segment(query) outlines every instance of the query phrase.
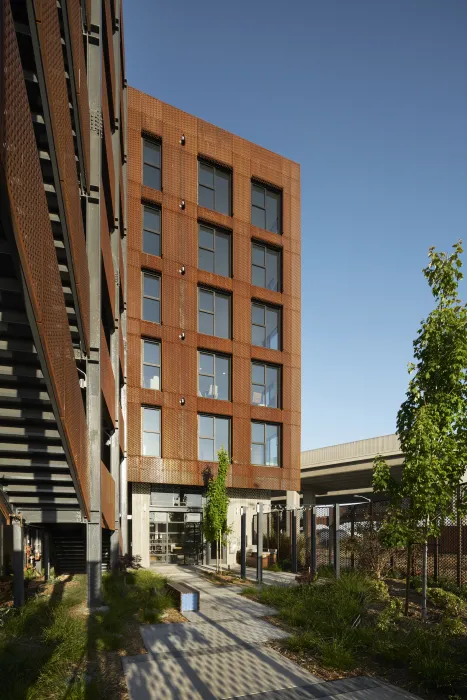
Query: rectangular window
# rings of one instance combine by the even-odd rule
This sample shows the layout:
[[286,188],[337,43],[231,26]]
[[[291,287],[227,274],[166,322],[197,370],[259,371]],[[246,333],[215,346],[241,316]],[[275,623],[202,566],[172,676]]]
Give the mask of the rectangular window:
[[252,362],[252,369],[251,379],[252,389],[252,396],[251,401],[253,405],[264,406],[274,408],[280,408],[280,367],[256,362]]
[[251,199],[251,223],[256,226],[274,233],[281,233],[281,193],[271,188],[252,182]]
[[230,401],[230,358],[223,355],[201,351],[198,351],[198,395],[202,397]]
[[161,456],[161,409],[159,408],[142,407],[143,446],[143,455],[159,457]]
[[143,184],[154,189],[161,190],[161,143],[144,138],[143,141]]
[[280,316],[281,312],[278,308],[259,303],[252,302],[252,344],[258,346],[276,350],[280,350]]
[[230,295],[207,289],[198,288],[198,332],[222,338],[231,338],[231,299]]
[[226,215],[231,216],[231,173],[230,171],[215,165],[199,161],[198,182],[198,203],[199,205]]
[[224,447],[230,456],[230,448],[231,418],[225,417],[199,414],[198,417],[198,459],[201,461],[217,461],[217,454],[221,447]]
[[143,359],[142,368],[142,386],[149,389],[160,390],[161,386],[161,347],[160,342],[153,341],[144,339],[142,342]]
[[144,272],[143,273],[143,283],[142,316],[143,320],[150,321],[156,323],[160,323],[160,296],[161,281],[160,276]]
[[221,230],[199,224],[199,233],[198,262],[199,269],[227,277],[231,277],[231,235]]
[[265,466],[280,466],[280,426],[276,424],[255,422],[251,422],[251,464]]
[[143,252],[160,257],[161,255],[161,213],[160,209],[144,205],[143,208]]
[[278,251],[268,246],[252,243],[252,284],[258,286],[275,291],[281,292],[281,283],[280,279],[281,275],[280,265],[281,253]]

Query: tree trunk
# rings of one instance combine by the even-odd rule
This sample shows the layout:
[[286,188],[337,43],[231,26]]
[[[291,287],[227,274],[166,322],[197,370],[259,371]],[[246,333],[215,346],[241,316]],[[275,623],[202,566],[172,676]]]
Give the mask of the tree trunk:
[[221,531],[219,531],[219,554],[220,570],[221,575],[222,573],[222,538]]
[[405,607],[404,612],[405,616],[408,616],[409,606],[410,577],[411,569],[411,555],[412,547],[411,543],[408,543],[407,548],[407,557],[406,580],[406,586],[405,603]]
[[428,544],[426,540],[423,544],[422,572],[422,592],[421,611],[422,619],[426,620],[427,616],[427,552]]

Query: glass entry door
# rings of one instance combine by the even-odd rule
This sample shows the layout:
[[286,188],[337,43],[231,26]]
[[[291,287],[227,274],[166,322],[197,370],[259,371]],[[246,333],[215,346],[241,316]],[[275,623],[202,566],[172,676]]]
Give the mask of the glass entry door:
[[201,512],[178,512],[174,511],[164,512],[150,511],[149,534],[150,562],[176,563],[180,564],[189,563],[197,563],[202,560],[203,550],[203,541],[201,523]]

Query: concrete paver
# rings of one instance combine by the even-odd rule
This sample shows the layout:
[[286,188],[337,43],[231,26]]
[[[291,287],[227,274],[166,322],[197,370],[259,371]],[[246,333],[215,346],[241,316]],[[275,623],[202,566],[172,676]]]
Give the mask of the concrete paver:
[[158,572],[169,578],[174,577],[200,590],[200,608],[198,612],[184,613],[189,622],[141,626],[141,632],[148,654],[122,658],[122,662],[131,700],[218,700],[237,697],[250,698],[254,700],[301,700],[307,698],[333,698],[337,700],[418,700],[415,696],[377,680],[364,677],[324,682],[272,649],[264,646],[265,642],[288,636],[285,632],[261,618],[277,613],[274,609],[249,600],[239,595],[240,589],[235,586],[217,586],[201,577],[195,567],[166,566],[158,568]]

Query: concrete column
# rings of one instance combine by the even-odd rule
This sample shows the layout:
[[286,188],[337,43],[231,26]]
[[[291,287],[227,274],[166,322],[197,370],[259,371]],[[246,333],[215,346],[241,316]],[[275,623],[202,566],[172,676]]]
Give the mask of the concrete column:
[[127,480],[127,460],[126,457],[121,461],[120,468],[120,509],[121,521],[122,543],[122,554],[127,554],[129,550],[128,537],[128,500],[127,491],[128,487]]
[[42,558],[43,552],[42,539],[40,531],[36,529],[35,533],[34,542],[34,556],[36,551],[40,551],[41,555],[41,559],[35,561],[35,567],[37,572],[42,576],[43,568],[43,563]]
[[[286,507],[287,511],[291,511],[300,507],[300,493],[293,491],[286,491]],[[287,513],[286,524],[286,533],[288,537],[291,537],[291,524],[292,520],[289,513]]]
[[90,515],[87,527],[87,551],[88,603],[89,607],[101,606],[102,600],[102,541],[101,518],[101,481],[100,477],[102,432],[100,362],[101,290],[101,262],[100,213],[101,199],[104,195],[101,189],[102,110],[101,86],[102,24],[102,0],[91,0],[91,26],[88,43],[88,86],[91,120],[90,145],[90,184],[91,192],[87,201],[87,252],[90,282],[90,345],[87,361],[87,409],[89,448],[90,480]]
[[24,603],[24,548],[23,529],[21,520],[15,518],[12,520],[13,538],[13,589],[14,607],[21,607]]
[[141,555],[141,562],[142,566],[147,568],[150,566],[149,545],[149,514],[150,496],[148,484],[133,483],[132,488],[132,555]]
[[49,533],[45,530],[43,537],[43,565],[44,575],[46,582],[50,577],[50,538]]

